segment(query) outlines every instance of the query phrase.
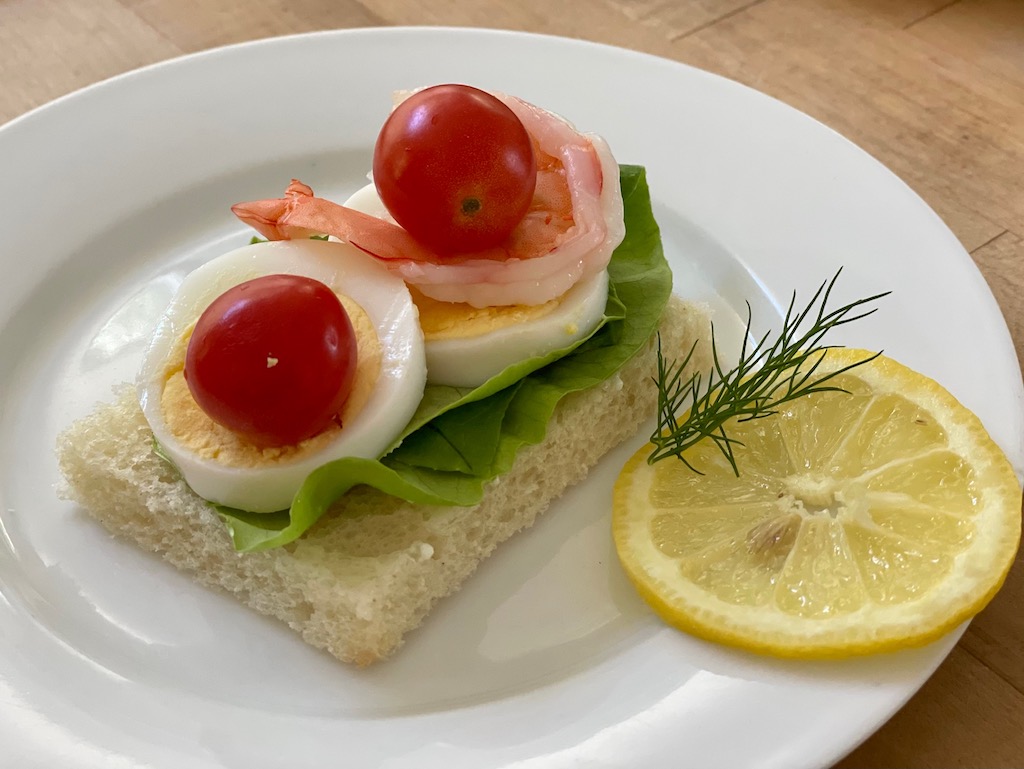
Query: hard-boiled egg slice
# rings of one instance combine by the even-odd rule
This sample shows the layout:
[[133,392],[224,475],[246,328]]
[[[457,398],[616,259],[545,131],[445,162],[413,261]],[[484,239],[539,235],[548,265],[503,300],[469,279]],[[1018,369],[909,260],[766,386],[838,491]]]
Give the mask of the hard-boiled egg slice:
[[[425,342],[428,379],[431,383],[463,387],[476,387],[513,364],[567,347],[589,335],[602,319],[607,302],[608,274],[603,271],[588,279],[580,281],[561,296],[542,305],[475,308],[467,304],[440,302],[413,291],[413,299],[418,306]],[[344,205],[376,217],[392,220],[373,185],[369,184],[352,195]]]
[[[179,469],[188,485],[203,498],[220,504],[254,512],[268,512],[288,508],[299,486],[314,469],[342,457],[377,458],[390,447],[409,421],[421,401],[426,377],[423,339],[416,308],[403,281],[386,270],[377,261],[346,244],[307,240],[262,243],[240,248],[211,261],[186,276],[158,326],[139,375],[138,386],[141,407],[161,448]],[[181,374],[191,329],[206,307],[229,288],[250,279],[271,274],[299,274],[322,282],[340,296],[356,331],[359,363],[352,392],[337,423],[297,445],[262,449],[248,443],[203,415],[191,398]]]

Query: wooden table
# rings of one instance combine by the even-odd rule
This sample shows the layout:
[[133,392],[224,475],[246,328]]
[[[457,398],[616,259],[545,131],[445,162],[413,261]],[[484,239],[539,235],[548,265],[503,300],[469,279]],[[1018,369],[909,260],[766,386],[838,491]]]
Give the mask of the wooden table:
[[[984,273],[1002,307],[1020,355],[1024,352],[1024,2],[1015,0],[699,0],[518,0],[512,4],[497,0],[288,0],[0,0],[0,123],[82,85],[152,62],[214,46],[267,36],[331,28],[428,24],[502,27],[585,38],[659,54],[734,78],[775,96],[825,122],[869,151],[903,178],[945,219]],[[1005,588],[973,624],[946,662],[901,712],[838,766],[845,767],[1024,767],[1024,563],[1019,556]]]

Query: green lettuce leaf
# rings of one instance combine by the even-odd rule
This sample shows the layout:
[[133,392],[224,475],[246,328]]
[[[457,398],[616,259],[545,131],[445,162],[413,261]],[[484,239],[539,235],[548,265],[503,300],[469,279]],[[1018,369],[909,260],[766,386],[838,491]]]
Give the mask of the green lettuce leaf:
[[653,216],[643,167],[622,165],[619,172],[625,211],[626,235],[609,264],[610,288],[605,322],[588,339],[567,350],[513,366],[478,388],[428,387],[418,411],[396,447],[380,460],[345,458],[324,465],[307,477],[288,510],[275,513],[251,513],[215,505],[239,551],[261,550],[290,543],[307,531],[339,497],[356,485],[365,484],[415,504],[470,506],[481,500],[486,482],[509,470],[520,448],[542,441],[557,402],[570,393],[589,388],[611,377],[653,335],[671,291],[671,272],[664,258],[658,227]]

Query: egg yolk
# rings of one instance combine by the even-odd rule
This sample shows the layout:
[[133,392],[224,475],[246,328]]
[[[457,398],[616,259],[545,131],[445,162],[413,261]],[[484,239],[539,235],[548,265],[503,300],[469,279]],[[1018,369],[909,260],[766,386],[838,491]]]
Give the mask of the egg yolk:
[[370,397],[381,370],[382,348],[372,321],[361,307],[349,297],[337,294],[351,321],[357,342],[358,360],[352,390],[337,419],[321,432],[297,444],[262,448],[251,443],[210,419],[194,400],[184,377],[184,358],[192,328],[185,331],[172,353],[165,372],[166,381],[161,396],[161,406],[166,424],[172,435],[188,449],[203,458],[215,460],[227,466],[249,468],[284,461],[299,460],[321,450],[338,437],[344,425],[361,411]]
[[469,304],[444,302],[425,296],[410,285],[410,292],[419,312],[420,324],[423,330],[425,340],[430,341],[446,339],[464,339],[479,336],[490,332],[536,320],[553,312],[559,305],[561,298],[553,299],[543,304],[534,306],[517,305],[476,308]]

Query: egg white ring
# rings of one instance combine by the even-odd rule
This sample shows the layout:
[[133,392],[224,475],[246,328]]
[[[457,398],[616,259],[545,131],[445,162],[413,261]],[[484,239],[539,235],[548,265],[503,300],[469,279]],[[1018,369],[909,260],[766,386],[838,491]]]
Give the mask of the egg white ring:
[[[469,337],[425,340],[428,380],[433,384],[461,387],[477,387],[515,363],[565,348],[588,336],[603,318],[607,300],[609,278],[606,269],[577,282],[558,299],[559,305],[548,314],[509,326],[505,326]],[[352,195],[343,205],[372,216],[393,221],[372,183]]]
[[[392,444],[410,420],[422,398],[426,377],[425,353],[418,312],[403,281],[367,255],[346,244],[307,240],[261,243],[240,248],[208,262],[186,276],[160,322],[144,358],[137,385],[141,407],[159,445],[178,468],[188,485],[201,497],[220,504],[254,512],[270,512],[288,508],[297,490],[312,471],[333,460],[345,457],[377,458]],[[196,455],[171,433],[164,419],[161,400],[169,359],[180,338],[217,296],[241,282],[269,274],[297,274],[312,278],[353,299],[366,313],[377,332],[381,348],[381,368],[369,398],[358,414],[348,420],[338,438],[312,455],[259,467],[232,467]]]

